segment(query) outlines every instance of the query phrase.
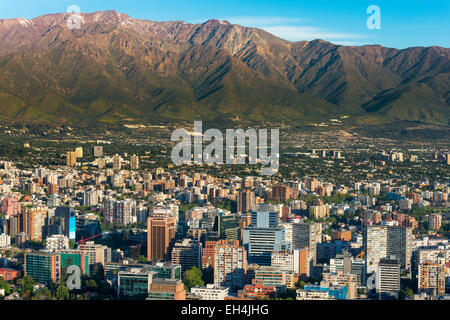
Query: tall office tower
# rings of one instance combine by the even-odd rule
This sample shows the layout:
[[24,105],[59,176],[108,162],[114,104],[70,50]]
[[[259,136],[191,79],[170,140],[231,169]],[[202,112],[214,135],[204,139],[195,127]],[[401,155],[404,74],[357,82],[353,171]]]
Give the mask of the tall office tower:
[[15,237],[16,235],[21,233],[23,230],[24,223],[23,222],[24,216],[23,212],[21,215],[7,217],[7,218],[3,220],[3,232],[11,237]]
[[175,217],[155,216],[150,216],[147,221],[147,260],[151,260],[168,259],[173,243],[175,239],[177,228],[177,222]]
[[254,192],[249,190],[245,190],[243,191],[239,191],[237,197],[238,213],[245,213],[250,212],[255,210],[255,206],[256,200]]
[[117,171],[121,170],[121,165],[122,159],[120,155],[117,154],[113,156],[113,170]]
[[101,146],[94,146],[93,149],[93,153],[94,157],[99,157],[103,156],[103,147]]
[[75,152],[77,158],[82,158],[83,156],[83,148],[81,147],[76,147]]
[[70,239],[68,240],[75,240],[76,238],[76,216],[75,211],[73,208],[67,207],[57,207],[55,211],[55,215],[54,217],[55,219],[60,221],[59,226],[60,224],[63,228],[64,234],[65,235]]
[[132,170],[138,170],[139,168],[139,157],[136,155],[132,155],[130,158],[130,166]]
[[366,266],[366,273],[369,274],[376,271],[379,261],[387,256],[387,228],[384,226],[365,226],[363,229],[363,245],[364,255]]
[[430,214],[428,218],[429,228],[432,230],[436,231],[440,229],[442,225],[442,215],[440,214]]
[[190,239],[184,239],[181,241],[177,241],[174,246],[171,254],[171,258],[172,264],[176,264],[181,265],[183,274],[188,270],[189,270],[193,267],[202,268],[202,247],[200,243],[194,240]]
[[388,239],[387,256],[395,256],[399,261],[400,265],[402,269],[409,270],[411,266],[412,250],[412,228],[408,227],[398,226],[387,226],[388,231],[387,233]]
[[38,208],[31,208],[33,209],[26,210],[23,214],[23,231],[30,236],[30,239],[36,241],[43,241],[43,228],[46,224],[48,216],[48,211]]
[[260,205],[256,212],[252,212],[252,224],[244,229],[243,234],[243,243],[248,253],[248,259],[250,263],[256,263],[260,265],[265,265],[270,266],[272,252],[277,251],[289,251],[291,248],[290,244],[285,240],[285,229],[278,226],[278,213],[273,206],[267,205]]
[[315,265],[317,261],[317,244],[321,242],[322,232],[322,223],[307,223],[301,222],[299,223],[293,223],[293,249],[298,249],[309,248],[310,254],[313,260]]
[[55,282],[59,280],[60,276],[60,255],[55,253],[50,254],[44,253],[34,253],[30,252],[24,254],[24,273],[26,276],[30,276],[38,283],[47,284],[47,285]]
[[388,258],[383,258],[379,261],[376,274],[376,289],[380,299],[388,297],[398,297],[398,293],[400,290],[400,264],[398,259],[391,257],[386,257]]
[[445,271],[446,268],[444,264],[434,262],[430,261],[426,261],[423,263],[419,264],[418,277],[418,285],[419,293],[424,293],[435,295],[444,295],[445,293],[446,272]]
[[311,272],[311,266],[313,261],[313,257],[311,252],[308,247],[306,247],[302,249],[295,249],[291,252],[293,252],[294,260],[294,272],[297,273],[300,279],[306,279],[310,276]]
[[400,226],[370,226],[364,226],[363,231],[363,243],[367,274],[375,272],[380,259],[390,256],[395,256],[399,261],[402,268],[407,270],[411,267],[412,245],[412,228]]
[[72,167],[76,166],[76,152],[74,151],[68,151],[66,154],[66,166],[68,166]]
[[247,261],[245,248],[234,244],[219,244],[215,246],[214,263],[214,285],[217,286],[228,287],[232,292],[236,292],[244,286],[246,279]]

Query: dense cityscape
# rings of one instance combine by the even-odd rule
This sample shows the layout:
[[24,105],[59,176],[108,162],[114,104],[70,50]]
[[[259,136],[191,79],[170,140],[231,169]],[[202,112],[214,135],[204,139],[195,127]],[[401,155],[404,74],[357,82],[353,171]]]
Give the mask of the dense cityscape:
[[[61,128],[44,134],[25,127],[1,127],[5,139],[0,169],[0,299],[9,300],[345,300],[437,300],[448,299],[450,286],[450,256],[448,208],[450,154],[445,143],[400,143],[394,140],[372,139],[351,131],[307,133],[281,135],[280,173],[273,176],[260,176],[258,166],[242,165],[197,165],[173,166],[167,158],[172,144],[167,139],[168,128],[161,126],[150,134],[142,128],[89,134],[70,128]],[[19,154],[11,153],[11,145]]]

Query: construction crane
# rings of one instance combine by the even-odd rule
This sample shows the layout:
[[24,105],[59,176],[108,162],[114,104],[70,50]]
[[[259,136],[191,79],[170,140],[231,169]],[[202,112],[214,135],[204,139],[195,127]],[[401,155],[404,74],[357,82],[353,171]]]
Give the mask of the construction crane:
[[357,258],[361,258],[362,260],[364,256],[364,252],[362,249],[361,252],[355,257]]
[[84,262],[85,264],[84,249],[84,242],[88,240],[90,240],[97,237],[102,235],[103,234],[98,234],[96,235],[95,235],[85,239],[82,237],[80,241],[76,242],[78,244],[82,243],[81,244],[81,265],[82,273],[86,272],[85,271],[85,269]]

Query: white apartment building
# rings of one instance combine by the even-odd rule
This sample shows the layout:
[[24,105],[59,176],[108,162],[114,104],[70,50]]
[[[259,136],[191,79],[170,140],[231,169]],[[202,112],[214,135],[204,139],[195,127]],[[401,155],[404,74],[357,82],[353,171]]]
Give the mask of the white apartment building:
[[2,248],[9,247],[11,243],[11,239],[9,235],[5,234],[0,234],[0,248]]
[[191,288],[191,293],[195,294],[199,296],[204,300],[224,300],[227,295],[228,297],[229,289],[230,288],[224,287],[216,286],[213,284],[208,284],[205,286],[201,286],[203,287],[198,286]]
[[55,252],[57,251],[69,249],[69,238],[63,235],[53,235],[53,236],[46,238],[46,249]]

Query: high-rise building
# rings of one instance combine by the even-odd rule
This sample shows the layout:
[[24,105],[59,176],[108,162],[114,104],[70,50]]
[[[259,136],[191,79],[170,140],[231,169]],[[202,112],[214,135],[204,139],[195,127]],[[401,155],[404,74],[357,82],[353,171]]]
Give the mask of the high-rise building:
[[344,252],[343,254],[339,254],[334,258],[330,258],[330,273],[336,273],[340,272],[344,274],[348,274],[349,273],[357,275],[357,285],[361,286],[365,285],[366,278],[365,269],[365,263],[363,259],[359,258],[354,258],[349,252]]
[[83,237],[85,239],[102,233],[101,223],[98,216],[91,213],[81,215],[76,216],[76,241],[80,241]]
[[364,253],[366,265],[366,270],[367,274],[376,271],[379,260],[389,256],[395,256],[399,261],[402,268],[409,269],[410,267],[412,252],[412,228],[400,226],[387,226],[373,225],[371,226],[364,226],[363,231],[363,239]]
[[409,270],[411,266],[412,250],[412,228],[408,227],[398,226],[387,226],[388,232],[387,234],[388,238],[388,248],[387,256],[395,256],[399,261],[400,265],[402,269]]
[[83,206],[93,206],[98,205],[99,193],[97,190],[88,190],[84,192],[83,193]]
[[148,237],[147,242],[147,260],[153,260],[166,259],[168,258],[175,239],[177,228],[177,222],[175,217],[157,216],[150,216],[147,221],[147,233]]
[[127,199],[118,201],[110,199],[104,203],[104,223],[109,224],[127,225],[132,223],[137,222],[137,217],[134,215],[136,207],[136,201],[132,199]]
[[272,187],[272,199],[277,202],[286,202],[290,197],[290,190],[288,186],[282,185],[277,185]]
[[23,214],[23,228],[21,229],[24,233],[29,235],[31,240],[38,241],[43,241],[43,229],[46,223],[48,216],[48,211],[41,208],[32,208],[27,210]]
[[445,286],[446,278],[445,265],[437,263],[430,261],[426,261],[423,263],[419,264],[418,277],[418,287],[419,293],[426,292],[424,293],[435,295],[445,295]]
[[113,170],[117,171],[121,170],[121,167],[122,159],[120,155],[117,154],[113,156]]
[[442,215],[440,214],[430,214],[428,218],[429,228],[432,230],[436,231],[440,229],[442,225]]
[[60,276],[60,255],[55,253],[50,254],[46,253],[34,253],[30,252],[24,254],[24,272],[26,276],[30,276],[38,283],[47,284],[53,283],[59,280]]
[[237,205],[238,213],[245,213],[250,212],[255,210],[255,206],[256,202],[255,194],[253,191],[247,190],[242,190],[244,191],[239,191],[237,197]]
[[201,268],[202,256],[202,247],[200,243],[194,240],[190,239],[184,239],[181,241],[177,241],[174,246],[171,255],[171,259],[173,264],[181,265],[183,275],[187,270],[189,270],[193,267]]
[[54,218],[59,221],[59,226],[60,224],[63,228],[64,235],[66,235],[69,239],[70,240],[75,240],[76,238],[76,214],[74,209],[69,207],[57,207],[55,210],[55,214]]
[[322,234],[322,223],[309,223],[302,222],[298,223],[293,223],[293,249],[298,249],[309,248],[310,254],[313,260],[314,264],[317,262],[317,244],[321,242]]
[[84,255],[89,257],[89,265],[90,267],[98,263],[103,265],[103,267],[107,261],[108,263],[108,256],[107,258],[108,252],[111,249],[106,246],[100,244],[96,244],[92,241],[87,241],[83,243],[85,244],[79,244],[78,249],[82,251]]
[[397,297],[400,290],[400,264],[398,259],[391,257],[386,257],[388,258],[383,258],[379,261],[376,273],[376,289],[380,299],[391,297]]
[[68,151],[66,154],[66,166],[75,167],[76,165],[76,152],[74,151]]
[[330,213],[330,208],[328,205],[324,204],[322,205],[316,205],[310,206],[309,211],[309,217],[312,218],[318,219],[325,218],[329,217]]
[[216,217],[214,226],[212,230],[217,231],[219,239],[235,240],[239,240],[240,236],[239,223],[235,215],[231,213],[227,215],[220,213]]
[[273,206],[263,205],[258,208],[258,211],[252,213],[252,224],[244,229],[243,234],[243,243],[248,253],[248,259],[250,263],[255,263],[262,265],[270,266],[272,252],[279,251],[289,251],[291,247],[290,243],[286,242],[285,235],[285,229],[278,226],[278,212],[274,210]]
[[294,271],[294,253],[286,251],[281,251],[279,252],[273,252],[271,256],[271,266],[279,268],[281,270]]
[[139,168],[139,157],[136,155],[132,155],[130,158],[130,164],[131,170],[138,170]]
[[239,241],[237,240],[219,240],[217,241],[207,241],[206,240],[204,249],[202,251],[202,268],[205,269],[210,267],[214,268],[214,263],[215,247],[218,245],[226,245],[239,246]]
[[246,280],[247,260],[245,248],[234,244],[220,244],[215,246],[214,265],[214,282],[215,286],[229,287],[231,292],[235,292],[243,287]]
[[75,152],[77,158],[82,158],[83,156],[83,148],[81,147],[76,147]]
[[64,235],[54,235],[46,238],[46,249],[55,252],[66,249],[69,249],[69,238]]

